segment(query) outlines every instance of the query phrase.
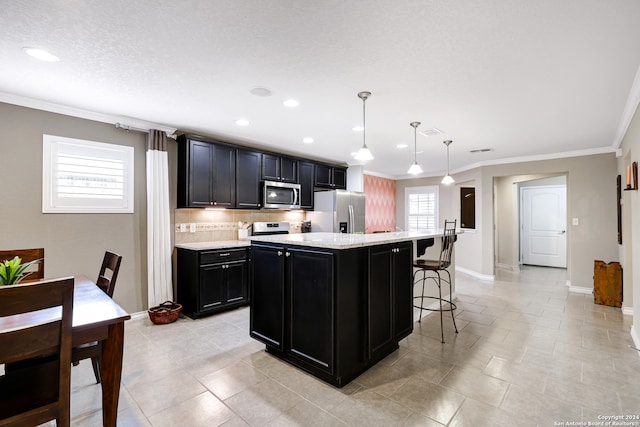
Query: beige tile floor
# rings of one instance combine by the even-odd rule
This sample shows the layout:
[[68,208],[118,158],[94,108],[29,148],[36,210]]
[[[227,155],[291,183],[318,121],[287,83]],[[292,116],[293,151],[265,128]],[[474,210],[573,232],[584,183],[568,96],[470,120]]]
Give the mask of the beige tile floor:
[[[400,349],[342,389],[336,389],[266,354],[261,344],[248,337],[249,310],[245,308],[195,321],[183,317],[171,325],[155,326],[143,318],[127,322],[123,373],[118,426],[430,426],[554,426],[569,422],[595,422],[603,415],[640,415],[640,356],[630,346],[631,317],[622,315],[620,309],[593,304],[593,296],[568,292],[564,270],[526,267],[518,274],[499,270],[495,283],[482,282],[458,273],[457,278],[458,309],[456,315],[460,334],[454,334],[450,318],[445,318],[445,345],[440,342],[439,316],[431,315],[416,324],[413,333],[401,342]],[[101,419],[100,388],[94,382],[89,360],[72,369],[72,424],[76,426],[98,426]]]

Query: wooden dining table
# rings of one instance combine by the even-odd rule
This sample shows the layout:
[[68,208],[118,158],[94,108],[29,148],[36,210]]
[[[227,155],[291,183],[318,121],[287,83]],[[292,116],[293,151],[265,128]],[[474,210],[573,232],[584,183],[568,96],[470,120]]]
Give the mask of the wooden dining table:
[[[102,399],[103,427],[115,427],[116,423],[121,380],[124,337],[124,324],[131,316],[89,279],[85,276],[74,276],[74,298],[72,328],[72,343],[73,347],[96,341],[102,341],[101,381]],[[17,315],[10,319],[0,319],[0,332],[18,327],[21,319],[28,323],[32,323],[34,319],[30,319],[25,315]],[[46,317],[59,317],[59,310],[50,314],[39,312],[37,320],[46,321]]]

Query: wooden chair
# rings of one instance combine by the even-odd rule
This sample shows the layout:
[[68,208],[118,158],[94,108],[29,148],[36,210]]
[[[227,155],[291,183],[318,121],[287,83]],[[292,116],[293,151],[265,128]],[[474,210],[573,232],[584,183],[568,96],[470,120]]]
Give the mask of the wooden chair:
[[0,262],[12,259],[16,256],[20,257],[23,263],[30,262],[36,260],[41,260],[37,265],[37,269],[29,270],[30,274],[21,282],[29,282],[44,279],[44,248],[36,248],[32,249],[1,250],[0,251]]
[[[101,268],[96,283],[97,286],[110,297],[112,298],[120,266],[122,260],[122,256],[108,251],[106,251],[103,259]],[[101,342],[96,341],[91,343],[85,344],[78,347],[74,347],[72,353],[72,362],[74,366],[77,366],[81,360],[90,358],[92,363],[95,378],[98,384],[101,382],[100,371],[102,348]]]
[[65,278],[26,284],[9,285],[0,287],[0,363],[5,363],[5,375],[0,376],[0,426],[13,426],[38,425],[55,419],[58,426],[70,426],[70,380],[74,278]]

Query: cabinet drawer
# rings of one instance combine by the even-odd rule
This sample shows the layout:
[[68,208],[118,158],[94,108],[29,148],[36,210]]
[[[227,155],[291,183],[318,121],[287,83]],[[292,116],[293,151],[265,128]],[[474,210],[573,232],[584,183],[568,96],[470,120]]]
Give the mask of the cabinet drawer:
[[247,253],[246,249],[235,250],[231,250],[209,251],[201,252],[200,257],[200,265],[206,265],[225,262],[243,260],[247,259]]

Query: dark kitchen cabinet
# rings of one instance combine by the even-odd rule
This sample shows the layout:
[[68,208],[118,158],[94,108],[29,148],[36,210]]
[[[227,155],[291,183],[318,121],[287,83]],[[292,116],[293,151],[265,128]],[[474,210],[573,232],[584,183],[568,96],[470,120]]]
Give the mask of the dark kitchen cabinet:
[[[371,314],[371,319],[369,343],[369,351],[373,358],[377,350],[387,345],[390,341],[402,339],[411,333],[413,326],[412,295],[413,291],[412,264],[412,244],[407,242],[390,245],[375,246],[369,249],[369,258],[368,309]],[[390,306],[388,301],[394,301]]]
[[287,182],[292,183],[298,183],[298,160],[289,157],[281,156],[274,154],[263,153],[262,158],[262,171],[261,176],[263,180]]
[[378,359],[385,354],[389,346],[410,334],[413,327],[412,294],[412,244],[407,242],[390,245],[375,246],[369,249],[368,299],[367,303],[369,315],[369,332],[367,349],[369,358]]
[[181,248],[177,248],[177,300],[183,307],[182,313],[190,317],[195,318],[248,304],[248,284],[249,280],[248,249],[204,250],[193,250]]
[[287,247],[257,246],[252,246],[254,273],[252,287],[252,300],[261,302],[251,306],[250,325],[250,335],[270,347],[286,354],[304,364],[330,374],[333,369],[333,264],[334,255],[330,252],[312,251]]
[[218,144],[208,141],[181,135],[178,139],[178,208],[215,206],[224,207],[235,207],[235,148],[224,144]]
[[347,172],[346,168],[335,167],[333,166],[321,164],[315,164],[315,186],[320,188],[341,189],[346,189],[346,176]]
[[311,162],[299,161],[299,181],[301,188],[300,199],[301,205],[301,209],[308,210],[313,210],[314,206],[314,191],[315,169],[315,164]]
[[262,204],[261,200],[260,181],[261,176],[260,173],[262,154],[259,152],[241,149],[237,149],[236,154],[236,177],[235,181],[236,187],[236,207],[243,209],[259,209]]

